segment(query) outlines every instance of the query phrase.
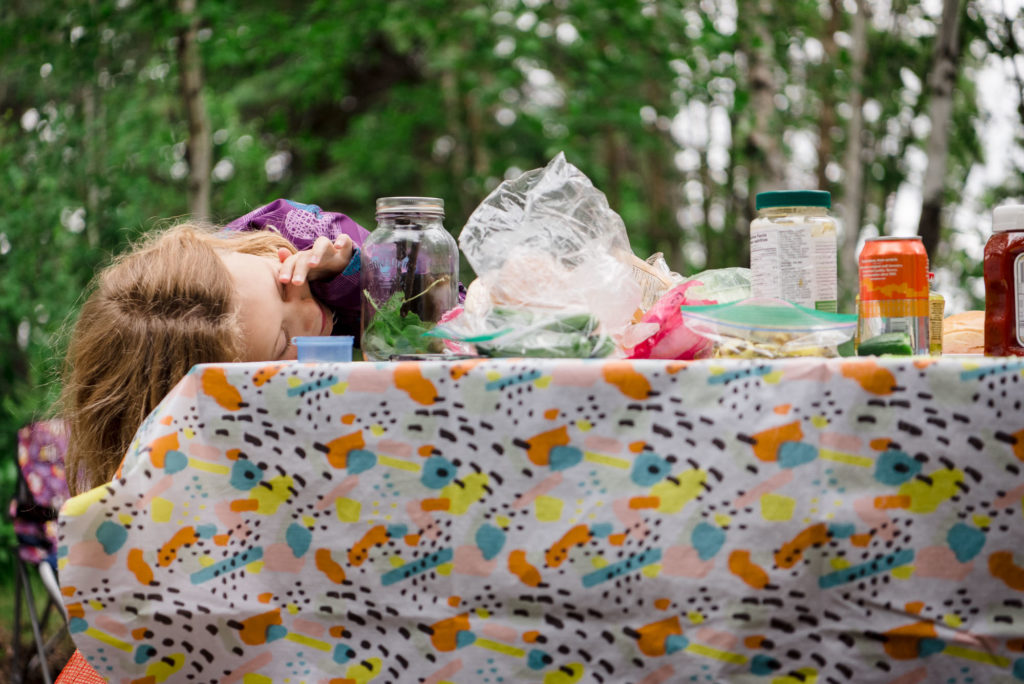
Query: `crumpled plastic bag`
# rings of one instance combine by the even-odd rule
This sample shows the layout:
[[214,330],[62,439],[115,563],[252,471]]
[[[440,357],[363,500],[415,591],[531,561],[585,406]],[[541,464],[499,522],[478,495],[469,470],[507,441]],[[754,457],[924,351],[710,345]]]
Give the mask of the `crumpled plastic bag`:
[[688,360],[708,357],[712,353],[713,341],[689,327],[681,314],[680,306],[723,304],[744,299],[750,296],[750,270],[745,268],[725,268],[708,270],[694,275],[672,289],[659,299],[630,330],[625,337],[626,342],[631,348],[627,358],[636,359],[661,359]]
[[614,341],[622,337],[642,303],[642,294],[626,258],[633,258],[624,223],[592,182],[560,153],[545,166],[500,184],[473,212],[459,237],[459,246],[478,277],[469,285],[462,314],[433,330],[434,335],[474,344],[481,353],[496,355],[606,356],[617,350]]

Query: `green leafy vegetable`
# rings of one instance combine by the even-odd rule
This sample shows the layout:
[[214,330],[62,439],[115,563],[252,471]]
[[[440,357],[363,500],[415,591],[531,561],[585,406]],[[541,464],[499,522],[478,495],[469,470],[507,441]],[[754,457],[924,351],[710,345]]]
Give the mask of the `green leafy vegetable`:
[[422,336],[431,328],[415,312],[401,313],[405,299],[404,293],[400,291],[393,294],[383,305],[379,306],[374,302],[369,292],[364,290],[364,295],[375,309],[375,314],[363,334],[362,344],[364,352],[378,358],[386,359],[395,354],[417,354],[435,351],[437,341]]

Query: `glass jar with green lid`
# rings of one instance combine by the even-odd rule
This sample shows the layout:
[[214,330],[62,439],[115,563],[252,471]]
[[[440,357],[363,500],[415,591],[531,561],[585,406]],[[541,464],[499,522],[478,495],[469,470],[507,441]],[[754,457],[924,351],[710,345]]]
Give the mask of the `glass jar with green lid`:
[[756,194],[755,203],[758,214],[750,226],[750,264],[753,296],[778,298],[818,310],[835,312],[837,308],[837,223],[830,213],[831,197],[828,191],[801,190],[764,192]]
[[376,201],[377,226],[361,247],[361,346],[365,360],[386,361],[393,356],[444,353],[442,339],[422,336],[425,332],[435,327],[441,316],[458,305],[459,254],[456,241],[443,226],[444,200],[428,197],[384,197]]

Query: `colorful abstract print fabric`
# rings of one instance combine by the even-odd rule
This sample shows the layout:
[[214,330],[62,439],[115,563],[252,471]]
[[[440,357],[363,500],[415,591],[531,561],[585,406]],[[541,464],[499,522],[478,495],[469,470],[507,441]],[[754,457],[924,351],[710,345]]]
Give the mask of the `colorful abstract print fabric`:
[[380,364],[246,364],[196,367],[146,421],[116,481],[69,500],[61,515],[60,573],[75,642],[96,669],[113,682],[501,683],[666,682],[962,684],[1024,681],[1024,410],[1024,362],[1014,360],[836,359],[830,360],[660,362],[517,360]]

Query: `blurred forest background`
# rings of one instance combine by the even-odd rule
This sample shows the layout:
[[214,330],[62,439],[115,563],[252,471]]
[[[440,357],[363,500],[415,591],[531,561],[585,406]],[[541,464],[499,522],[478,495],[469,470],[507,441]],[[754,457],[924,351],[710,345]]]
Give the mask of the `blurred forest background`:
[[[589,177],[623,217],[637,256],[661,251],[678,273],[748,264],[746,235],[758,190],[817,187],[833,192],[835,214],[841,219],[841,310],[852,311],[858,245],[867,235],[921,233],[951,309],[981,308],[980,247],[987,237],[993,205],[1024,196],[1024,8],[996,0],[391,0],[3,0],[0,4],[0,297],[0,493],[6,503],[14,473],[15,429],[45,414],[56,392],[64,329],[96,269],[146,230],[188,215],[224,222],[280,196],[347,213],[371,230],[376,196],[427,195],[446,199],[448,228],[456,237],[470,212],[501,180],[543,165],[560,150]],[[10,529],[0,524],[0,548],[14,541]]]

